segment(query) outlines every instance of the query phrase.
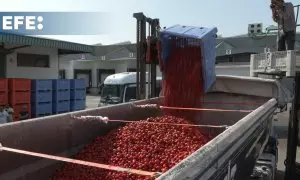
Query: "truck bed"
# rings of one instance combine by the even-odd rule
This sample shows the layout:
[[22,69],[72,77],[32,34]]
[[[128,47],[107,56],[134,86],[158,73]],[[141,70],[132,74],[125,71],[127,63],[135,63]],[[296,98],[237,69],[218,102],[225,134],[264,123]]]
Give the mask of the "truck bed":
[[[204,104],[208,108],[256,110],[250,113],[238,112],[210,112],[206,111],[199,114],[199,124],[224,125],[230,125],[231,127],[225,130],[221,131],[219,135],[180,163],[158,178],[159,180],[168,179],[223,179],[227,174],[228,166],[237,168],[236,177],[241,177],[249,172],[264,145],[266,141],[271,128],[272,116],[280,98],[280,92],[275,81],[254,80],[248,83],[256,84],[257,87],[253,88],[251,92],[244,93],[240,85],[245,84],[245,79],[230,77],[218,77],[217,82],[211,92],[206,95],[204,101],[215,102],[237,102],[234,104]],[[85,145],[90,143],[95,137],[106,134],[107,132],[122,124],[116,122],[105,124],[98,122],[88,121],[84,122],[71,119],[71,115],[96,115],[107,116],[112,119],[139,120],[152,116],[157,116],[161,114],[140,109],[133,109],[130,103],[129,103],[57,115],[8,124],[0,125],[0,141],[4,146],[31,151],[67,157],[71,157],[82,149]],[[0,152],[0,179],[10,180],[11,179],[20,179],[37,180],[48,179],[64,164],[56,161],[4,152]],[[157,103],[161,103],[161,98],[156,98],[136,102],[136,104]],[[257,90],[259,86],[263,86],[265,91],[272,91],[272,95],[265,95]],[[259,103],[253,106],[238,104],[240,103]],[[237,87],[231,87],[225,86],[235,82]],[[211,131],[211,129],[205,129],[204,130]]]

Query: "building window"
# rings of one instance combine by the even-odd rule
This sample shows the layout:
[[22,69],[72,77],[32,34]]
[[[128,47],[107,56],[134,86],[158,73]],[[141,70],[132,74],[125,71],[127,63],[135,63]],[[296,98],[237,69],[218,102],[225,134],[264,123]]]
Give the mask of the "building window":
[[127,87],[126,90],[125,98],[125,102],[128,102],[133,99],[136,99],[136,87]]
[[101,56],[101,60],[105,60],[105,56]]
[[61,79],[65,79],[66,77],[65,78],[66,74],[66,70],[59,70],[59,78]]
[[226,51],[226,55],[231,55],[232,53],[231,49],[227,49]]
[[136,72],[136,69],[134,68],[127,68],[127,72]]
[[233,62],[233,56],[228,56],[228,62]]
[[32,54],[22,53],[18,53],[17,56],[17,66],[20,67],[32,67],[49,68],[50,66],[50,59],[49,55]]
[[134,57],[134,53],[129,53],[129,57],[132,58]]

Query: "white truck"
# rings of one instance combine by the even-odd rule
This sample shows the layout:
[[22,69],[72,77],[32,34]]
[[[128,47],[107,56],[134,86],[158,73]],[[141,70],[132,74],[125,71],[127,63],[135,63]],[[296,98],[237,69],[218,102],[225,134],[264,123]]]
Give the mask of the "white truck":
[[[104,85],[101,92],[101,97],[98,106],[99,107],[115,104],[123,103],[131,101],[134,101],[136,98],[136,72],[122,72],[124,73],[119,73],[111,75],[106,78],[104,82]],[[160,92],[161,88],[162,77],[157,77],[156,80],[156,86],[157,88],[156,93],[157,91],[156,97],[158,97]],[[146,81],[146,97],[148,97],[149,93],[148,78],[148,74],[147,72]]]

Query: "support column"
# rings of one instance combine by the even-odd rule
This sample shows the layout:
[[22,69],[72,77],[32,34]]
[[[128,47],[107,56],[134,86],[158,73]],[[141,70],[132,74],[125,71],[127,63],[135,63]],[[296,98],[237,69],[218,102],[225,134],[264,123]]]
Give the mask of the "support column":
[[146,40],[146,18],[143,13],[135,13],[134,12],[133,17],[137,19],[137,38],[136,42],[137,46],[137,64],[136,81],[137,87],[136,96],[137,100],[144,99],[146,98],[146,62],[145,49],[146,51],[144,44]]
[[2,53],[0,53],[0,78],[6,78],[7,66],[6,54]]
[[299,124],[299,118],[298,118],[300,110],[300,74],[298,73],[297,72],[295,79],[295,92],[294,98],[290,112],[290,117],[289,121],[288,134],[287,151],[285,163],[286,167],[285,176],[285,180],[296,180],[300,179],[300,165],[296,163],[297,149],[298,142]]

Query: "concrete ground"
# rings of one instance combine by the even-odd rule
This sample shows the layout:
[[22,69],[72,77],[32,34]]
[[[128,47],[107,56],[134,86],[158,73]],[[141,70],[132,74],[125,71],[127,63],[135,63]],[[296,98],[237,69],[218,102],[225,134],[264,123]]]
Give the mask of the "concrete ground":
[[99,99],[100,101],[100,96],[95,96],[90,95],[86,96],[86,103],[87,109],[90,109],[98,107]]
[[[279,145],[278,146],[278,151],[279,153],[277,167],[278,170],[276,180],[283,180],[284,178],[284,174],[285,168],[284,161],[286,158],[286,148],[287,144],[288,128],[289,115],[288,111],[278,115],[278,120],[276,121],[274,121],[275,131],[278,136]],[[300,148],[298,148],[297,151],[297,162],[300,163]]]
[[[286,157],[287,136],[288,134],[288,124],[289,116],[288,111],[285,112],[277,115],[277,120],[274,121],[275,131],[278,137],[279,144],[278,147],[279,154],[277,168],[278,169],[277,174],[276,180],[283,180],[284,178],[284,174],[285,168],[284,161]],[[87,96],[87,109],[96,108],[99,102],[100,98],[99,96]],[[297,161],[299,164],[300,162],[300,148],[298,148]]]

